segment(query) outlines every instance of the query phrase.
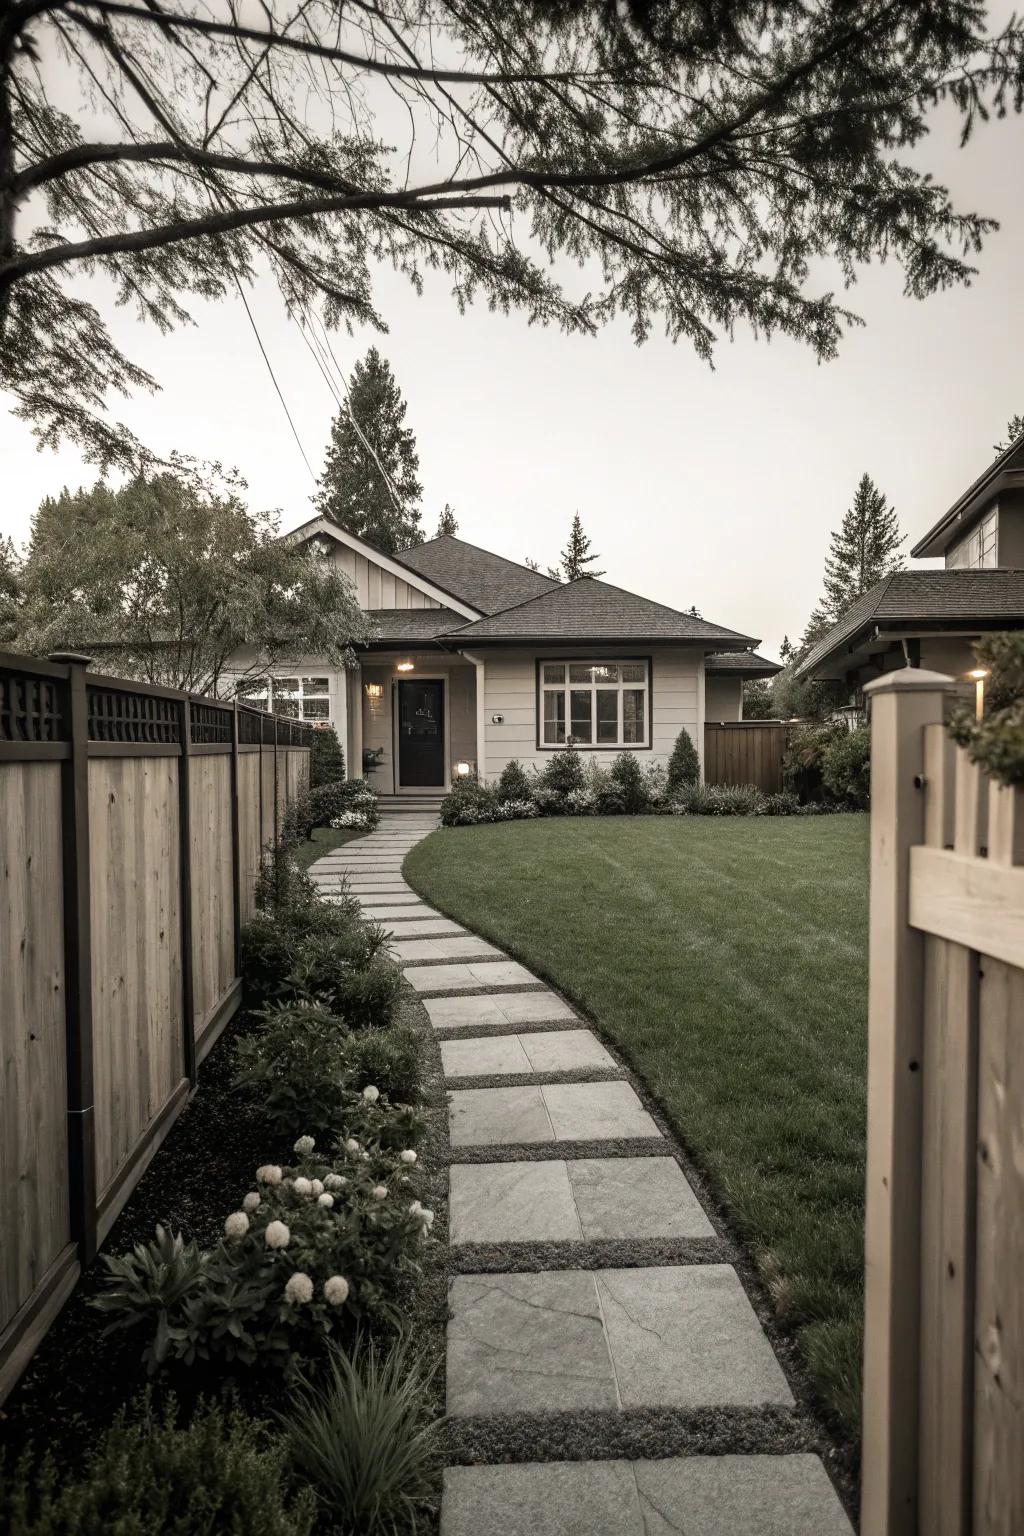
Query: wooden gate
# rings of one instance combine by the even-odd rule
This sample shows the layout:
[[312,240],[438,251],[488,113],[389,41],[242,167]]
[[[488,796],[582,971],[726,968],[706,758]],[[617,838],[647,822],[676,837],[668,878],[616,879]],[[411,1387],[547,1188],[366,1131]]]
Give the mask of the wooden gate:
[[1008,789],[987,778],[948,737],[942,718],[952,679],[908,668],[867,685],[872,704],[871,881],[865,1338],[862,1536],[1017,1536],[1024,1531],[1024,789]]
[[783,723],[764,721],[745,721],[728,723],[706,724],[704,732],[704,779],[707,784],[736,785],[755,785],[765,793],[778,793],[783,787],[782,767],[789,727]]

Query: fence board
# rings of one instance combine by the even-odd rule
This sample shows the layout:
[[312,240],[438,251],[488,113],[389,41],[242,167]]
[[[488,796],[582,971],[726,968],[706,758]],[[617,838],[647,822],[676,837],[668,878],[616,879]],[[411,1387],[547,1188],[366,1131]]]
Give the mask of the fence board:
[[235,979],[233,900],[231,761],[229,756],[202,756],[189,759],[191,787],[190,806],[190,831],[192,886],[193,986],[196,1038],[200,1040]]
[[3,1023],[0,1093],[0,1223],[0,1333],[35,1292],[69,1240],[63,937],[61,887],[61,768],[59,763],[0,763],[0,968]]
[[254,891],[260,865],[262,843],[260,821],[260,758],[258,752],[245,752],[240,755],[239,770],[241,889],[241,915],[244,924],[254,912]]

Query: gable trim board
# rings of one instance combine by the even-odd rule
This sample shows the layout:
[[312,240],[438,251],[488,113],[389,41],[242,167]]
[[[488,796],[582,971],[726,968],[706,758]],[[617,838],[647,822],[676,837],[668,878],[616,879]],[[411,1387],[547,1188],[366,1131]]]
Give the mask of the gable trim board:
[[[451,609],[468,620],[475,620],[483,616],[480,611],[428,579],[400,560],[381,551],[325,517],[318,516],[285,535],[285,540],[294,543],[304,543],[314,538],[324,536],[362,556],[388,574],[396,577],[437,602],[439,606]],[[368,604],[367,607],[384,606]]]

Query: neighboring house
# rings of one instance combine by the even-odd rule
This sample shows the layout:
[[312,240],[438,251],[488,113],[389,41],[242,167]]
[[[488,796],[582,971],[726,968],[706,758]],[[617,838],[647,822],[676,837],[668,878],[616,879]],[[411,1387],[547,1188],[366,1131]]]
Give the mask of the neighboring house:
[[945,568],[913,569],[892,574],[862,596],[796,667],[796,677],[835,681],[845,701],[861,706],[863,684],[887,671],[910,665],[946,673],[964,681],[975,663],[972,642],[984,633],[1024,627],[1024,439],[1020,439],[996,459],[911,550],[913,558],[944,557]]
[[772,677],[782,670],[781,666],[754,652],[725,652],[711,654],[705,657],[705,718],[708,723],[735,723],[743,720],[743,682],[748,679]]
[[[289,667],[277,667],[259,701],[299,719],[333,722],[344,744],[350,774],[372,753],[377,764],[372,781],[379,793],[443,792],[459,774],[494,780],[511,759],[540,766],[571,737],[584,753],[633,751],[645,761],[666,763],[681,729],[685,727],[702,753],[704,719],[739,718],[742,679],[775,668],[751,652],[756,640],[589,577],[564,584],[455,537],[441,537],[391,557],[328,520],[316,517],[288,536],[299,542],[314,542],[352,579],[361,605],[374,622],[374,633],[349,669],[331,669],[315,656],[296,657]],[[706,683],[706,660],[715,658]],[[714,712],[706,705],[710,685]]]

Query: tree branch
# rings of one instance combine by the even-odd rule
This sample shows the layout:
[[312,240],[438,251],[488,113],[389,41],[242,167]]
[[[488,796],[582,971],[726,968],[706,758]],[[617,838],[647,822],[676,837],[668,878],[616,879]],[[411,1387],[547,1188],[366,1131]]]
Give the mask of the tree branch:
[[197,149],[185,144],[166,142],[132,144],[82,143],[29,167],[5,183],[0,183],[0,192],[8,192],[17,199],[34,189],[75,171],[113,162],[146,163],[156,161],[183,162],[198,168],[257,176],[271,176],[300,182],[327,191],[352,196],[359,192],[358,186],[328,173],[271,160],[247,160],[243,157]]

